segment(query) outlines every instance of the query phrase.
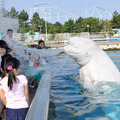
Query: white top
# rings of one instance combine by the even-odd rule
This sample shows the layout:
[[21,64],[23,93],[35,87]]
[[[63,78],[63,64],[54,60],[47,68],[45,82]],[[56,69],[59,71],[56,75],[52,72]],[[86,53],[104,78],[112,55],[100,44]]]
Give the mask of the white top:
[[18,77],[17,75],[18,81],[19,79],[19,82],[15,82],[13,83],[13,87],[11,91],[10,88],[8,86],[8,77],[4,77],[0,82],[0,89],[3,89],[4,90],[7,103],[6,107],[9,108],[15,109],[26,108],[28,107],[28,105],[25,94],[24,87],[27,83],[28,82],[25,76],[23,75],[19,75]]

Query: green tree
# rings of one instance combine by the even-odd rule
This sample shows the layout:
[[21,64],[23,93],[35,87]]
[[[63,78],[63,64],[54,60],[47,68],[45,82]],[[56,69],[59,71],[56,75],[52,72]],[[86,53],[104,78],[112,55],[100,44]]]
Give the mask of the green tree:
[[34,28],[34,32],[38,32],[40,23],[40,18],[38,13],[36,11],[33,15],[33,16],[30,23],[31,23],[32,27],[33,25],[35,29]]
[[74,24],[75,28],[75,29],[77,33],[84,32],[82,30],[84,22],[84,18],[80,17],[75,21],[75,26]]
[[29,27],[30,33],[28,34],[33,35],[34,35],[35,30],[36,30],[35,26],[31,25]]
[[21,25],[19,25],[19,28],[18,32],[21,33],[25,33],[29,32],[29,23],[21,23]]
[[9,11],[7,10],[3,7],[1,11],[3,12],[1,12],[3,17],[8,17],[9,15]]
[[52,23],[48,23],[48,33],[52,34],[51,35],[50,40],[54,40],[56,32],[56,28]]
[[53,34],[57,33],[56,32],[56,29],[54,25],[52,23],[48,23],[48,33]]
[[100,32],[112,32],[112,29],[110,20],[102,20],[101,27],[102,25],[102,30],[101,28]]
[[22,22],[26,22],[27,21],[29,17],[28,13],[23,10],[22,10],[18,16],[18,17]]
[[[99,27],[100,29],[100,22],[98,18],[88,17],[90,18],[86,18],[84,24],[84,28],[87,33],[88,29],[89,29],[89,33],[90,32],[99,32],[100,31]],[[89,28],[86,26],[90,25],[89,26]]]
[[116,28],[120,28],[120,15],[116,10],[113,14],[113,17],[111,21],[111,27],[115,29]]
[[31,35],[32,39],[33,41],[34,39],[34,34],[35,36],[34,30],[35,32],[35,26],[32,26],[32,24],[29,28],[30,30],[29,35]]
[[38,30],[40,31],[40,24],[42,26],[41,29],[41,33],[45,33],[46,31],[45,22],[43,18],[40,18],[39,24],[38,28],[39,26]]
[[104,32],[105,22],[103,19],[99,21],[100,26],[99,27],[100,32]]
[[57,21],[54,25],[55,29],[56,34],[57,33],[61,33],[62,31],[62,24],[61,23]]
[[19,28],[18,32],[25,33],[29,31],[29,22],[27,22],[29,17],[28,13],[23,10],[22,10],[18,16],[19,20]]
[[68,21],[67,20],[63,26],[63,32],[65,32],[72,33],[74,30],[73,31],[74,27],[74,20],[70,19]]
[[112,31],[108,33],[109,37],[113,36],[114,34]]
[[18,15],[19,11],[15,11],[17,10],[13,7],[12,7],[9,13],[9,17],[14,18],[18,18]]
[[32,19],[30,21],[31,26],[34,26],[35,30],[34,28],[34,32],[40,32],[40,26],[42,26],[41,29],[41,33],[45,33],[46,32],[45,23],[44,19],[42,19],[40,18],[38,13],[36,13],[38,12],[34,13]]

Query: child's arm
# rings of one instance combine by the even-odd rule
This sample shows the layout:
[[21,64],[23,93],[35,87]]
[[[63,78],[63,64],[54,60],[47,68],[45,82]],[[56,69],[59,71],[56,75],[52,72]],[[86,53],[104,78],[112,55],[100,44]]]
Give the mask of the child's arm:
[[0,96],[2,103],[6,106],[7,103],[4,91],[2,90],[4,89],[0,89]]
[[28,85],[24,85],[26,86],[24,87],[26,99],[29,105],[29,96]]

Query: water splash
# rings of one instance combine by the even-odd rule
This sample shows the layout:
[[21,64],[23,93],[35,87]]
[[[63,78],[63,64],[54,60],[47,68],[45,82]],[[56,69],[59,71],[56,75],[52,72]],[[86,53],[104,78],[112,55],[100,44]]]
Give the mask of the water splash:
[[7,37],[6,35],[5,40],[11,49],[13,49],[13,55],[18,58],[21,62],[22,63],[21,66],[21,71],[22,73],[26,73],[26,69],[28,65],[28,61],[29,63],[29,65],[32,66],[34,62],[34,61],[38,63],[39,63],[39,65],[36,69],[35,74],[42,70],[47,70],[52,71],[51,67],[50,69],[47,63],[46,65],[46,60],[51,57],[60,53],[63,50],[56,50],[58,51],[50,49],[45,50],[47,49],[40,50],[42,49],[31,48],[27,46],[22,44],[22,43],[15,41],[17,40],[12,40],[8,35]]

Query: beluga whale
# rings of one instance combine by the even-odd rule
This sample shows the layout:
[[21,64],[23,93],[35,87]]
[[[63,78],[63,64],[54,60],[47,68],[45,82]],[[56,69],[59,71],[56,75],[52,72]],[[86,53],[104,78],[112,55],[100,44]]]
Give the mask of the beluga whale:
[[[89,39],[81,37],[73,37],[69,39],[69,41],[68,45],[65,46],[64,49],[67,54],[75,60],[77,61],[77,62],[80,66],[80,70],[79,72],[80,78],[83,82],[82,81],[83,85],[84,88],[88,88],[90,89],[97,85],[102,83],[105,82],[115,83],[120,84],[120,74],[118,69],[109,56],[93,41]],[[99,86],[98,87],[99,89]]]

